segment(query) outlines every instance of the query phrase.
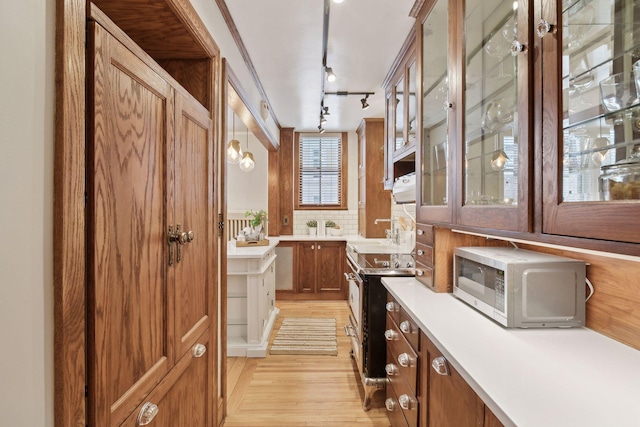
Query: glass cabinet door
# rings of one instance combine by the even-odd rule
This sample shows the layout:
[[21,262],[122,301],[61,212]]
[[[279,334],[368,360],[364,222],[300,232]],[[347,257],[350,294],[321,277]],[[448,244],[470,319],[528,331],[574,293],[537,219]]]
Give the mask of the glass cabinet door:
[[405,144],[405,123],[406,119],[404,105],[405,107],[405,80],[403,76],[396,85],[395,88],[395,127],[394,152],[400,150]]
[[557,117],[556,122],[548,122],[551,132],[544,134],[543,153],[545,162],[544,179],[557,183],[545,197],[543,231],[550,233],[613,240],[640,242],[640,98],[640,6],[633,0],[566,0],[558,2],[557,17],[543,15],[537,29],[542,41],[544,70],[551,66],[561,70],[561,76],[544,80],[543,85],[553,85],[558,97],[544,101],[545,117]]
[[527,19],[526,10],[519,17],[518,1],[508,0],[467,0],[465,4],[463,32],[463,135],[461,159],[463,164],[459,220],[462,224],[529,232],[528,202],[528,160],[530,149],[528,131],[529,115],[527,85],[528,78]]
[[422,33],[418,35],[419,41],[418,46],[421,53],[421,114],[422,130],[419,154],[418,174],[420,191],[420,218],[431,220],[452,221],[449,197],[450,192],[449,179],[450,168],[449,147],[450,123],[449,119],[452,115],[449,98],[449,5],[447,0],[438,0],[428,14],[422,24]]

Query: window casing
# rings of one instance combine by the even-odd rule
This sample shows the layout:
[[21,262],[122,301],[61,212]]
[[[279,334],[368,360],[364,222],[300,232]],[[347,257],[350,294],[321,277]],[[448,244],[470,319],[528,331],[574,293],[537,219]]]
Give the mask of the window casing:
[[296,187],[295,209],[301,210],[308,209],[347,209],[347,149],[348,141],[347,132],[332,134],[296,134],[296,141],[294,153]]

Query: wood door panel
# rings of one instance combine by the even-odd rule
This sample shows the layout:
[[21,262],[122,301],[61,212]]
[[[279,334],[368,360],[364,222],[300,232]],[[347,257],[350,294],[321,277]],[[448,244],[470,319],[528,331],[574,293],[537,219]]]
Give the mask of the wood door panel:
[[316,292],[339,292],[343,289],[344,277],[344,272],[343,263],[346,256],[344,253],[344,244],[340,242],[317,242],[317,285]]
[[173,315],[167,311],[166,268],[165,196],[167,183],[165,156],[173,141],[172,123],[168,118],[173,112],[173,90],[168,84],[99,26],[94,25],[93,102],[92,143],[89,148],[87,205],[89,222],[88,241],[89,281],[89,358],[93,364],[90,370],[90,411],[97,425],[118,425],[168,371],[172,361],[169,325],[165,319]]
[[298,245],[298,292],[315,292],[316,286],[315,282],[316,276],[316,242],[300,242]]
[[175,168],[175,185],[173,193],[174,206],[173,217],[174,225],[180,224],[183,231],[194,231],[194,240],[181,247],[181,261],[175,264],[175,284],[174,289],[176,314],[175,325],[177,357],[185,352],[194,344],[196,339],[211,323],[209,310],[210,292],[214,291],[209,280],[211,276],[214,242],[210,241],[209,224],[214,219],[208,201],[212,192],[212,169],[213,161],[211,157],[212,127],[208,112],[190,96],[179,93],[176,96],[176,137],[175,164],[185,166]]

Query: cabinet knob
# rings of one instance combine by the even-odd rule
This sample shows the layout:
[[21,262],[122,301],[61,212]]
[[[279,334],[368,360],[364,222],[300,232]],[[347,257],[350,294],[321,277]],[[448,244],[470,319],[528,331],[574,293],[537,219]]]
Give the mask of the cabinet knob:
[[387,341],[390,341],[397,340],[398,336],[398,334],[392,329],[387,329],[384,334]]
[[390,363],[385,366],[385,371],[387,375],[391,377],[392,376],[396,375],[398,371],[397,366],[392,363]]
[[424,230],[420,229],[418,229],[416,233],[418,234],[416,235],[420,235],[420,236],[424,234]]
[[387,302],[385,306],[387,312],[392,312],[397,311],[395,306],[394,302]]
[[401,408],[405,410],[411,410],[413,407],[413,403],[411,397],[410,397],[406,394],[402,394],[402,395],[398,397],[398,402]]
[[515,39],[511,45],[511,52],[512,56],[517,56],[519,53],[527,51],[526,46],[522,44],[518,41],[516,40]]
[[396,404],[392,398],[387,398],[385,401],[385,406],[387,410],[387,411],[392,412],[396,410]]
[[196,358],[198,358],[202,356],[206,351],[206,346],[203,344],[198,343],[198,344],[195,345],[193,349],[193,356]]
[[547,21],[543,19],[541,19],[538,24],[536,28],[536,32],[538,37],[541,38],[545,37],[547,34],[551,33],[555,33],[557,30],[556,26],[551,24]]
[[420,249],[417,251],[417,255],[420,256],[424,255],[424,251]]
[[406,368],[411,367],[413,366],[414,362],[413,358],[408,354],[407,353],[403,353],[398,356],[398,361],[399,365]]
[[447,101],[444,101],[443,105],[443,109],[446,111],[451,110],[453,108],[453,104]]
[[444,356],[441,356],[434,359],[433,358],[432,364],[432,368],[440,375],[449,375],[449,371],[447,366],[447,362]]
[[422,270],[418,269],[416,269],[415,274],[418,276],[423,276],[424,274],[424,272]]
[[406,334],[412,333],[411,332],[411,325],[409,321],[408,320],[404,320],[406,321],[401,322],[399,326],[401,331]]
[[141,409],[137,419],[137,426],[149,425],[157,414],[159,410],[158,406],[150,402],[146,402]]

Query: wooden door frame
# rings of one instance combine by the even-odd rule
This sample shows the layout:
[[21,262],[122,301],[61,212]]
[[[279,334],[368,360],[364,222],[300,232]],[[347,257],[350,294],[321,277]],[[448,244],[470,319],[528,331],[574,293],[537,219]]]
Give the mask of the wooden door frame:
[[[54,169],[54,327],[54,422],[56,426],[72,426],[85,427],[87,420],[85,390],[87,385],[86,334],[87,326],[86,303],[86,247],[85,186],[86,164],[85,154],[86,118],[85,86],[86,82],[86,31],[87,5],[85,0],[56,0],[55,83],[56,95]],[[220,98],[215,95],[220,93],[219,66],[219,49],[198,18],[191,5],[180,0],[163,0],[162,4],[168,5],[207,54],[207,58],[213,71],[213,82],[209,93],[213,124],[213,142],[219,146],[219,124],[217,115]],[[214,172],[219,169],[220,157],[214,160]],[[216,352],[217,331],[212,337]],[[220,191],[220,184],[216,183],[215,191]],[[226,257],[219,261],[224,264]]]

